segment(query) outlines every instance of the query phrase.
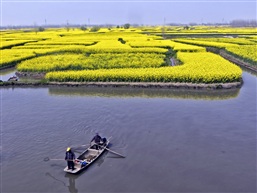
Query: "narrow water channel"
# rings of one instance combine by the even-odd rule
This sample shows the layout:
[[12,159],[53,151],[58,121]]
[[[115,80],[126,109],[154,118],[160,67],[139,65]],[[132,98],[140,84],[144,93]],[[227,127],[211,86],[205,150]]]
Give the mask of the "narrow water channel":
[[[99,88],[41,87],[11,88],[0,88],[1,94],[1,160],[1,192],[5,193],[14,192],[127,192],[237,192],[256,192],[256,86],[257,76],[244,71],[243,75],[244,83],[241,89],[210,91],[195,91],[159,89]],[[88,144],[95,132],[99,132],[104,137],[111,138],[111,149],[125,155],[126,159],[107,152],[90,167],[79,175],[67,175],[63,170],[66,165],[66,161],[44,161],[45,157],[63,159],[67,147]]]

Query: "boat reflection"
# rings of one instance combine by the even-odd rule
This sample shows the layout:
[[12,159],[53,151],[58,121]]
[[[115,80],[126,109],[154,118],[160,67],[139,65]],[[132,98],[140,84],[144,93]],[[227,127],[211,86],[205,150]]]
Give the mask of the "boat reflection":
[[95,164],[99,167],[102,165],[105,159],[107,154],[109,153],[105,150],[105,151],[95,162]]
[[69,178],[69,185],[67,186],[69,190],[70,193],[78,193],[78,189],[76,187],[75,181],[76,177],[74,175],[70,174],[66,174],[65,177],[68,178]]
[[[64,177],[67,179],[68,177],[68,181],[66,180],[62,180],[56,177],[50,173],[48,171],[45,175],[51,178],[57,182],[58,182],[64,186],[67,187],[70,193],[78,193],[78,189],[76,187],[76,179],[77,179],[85,173],[86,173],[87,169],[86,167],[86,169],[79,173],[74,175],[74,174],[65,173]],[[91,167],[95,165],[97,165],[99,168],[102,165],[108,153],[106,150],[95,162],[96,163],[93,163]],[[55,167],[59,167],[63,169],[63,164],[62,166],[57,164],[51,164],[51,166]]]
[[77,177],[77,176],[71,174],[67,174],[66,172],[65,177],[66,178],[68,178],[68,183],[66,184],[67,183],[63,180],[61,180],[55,177],[51,174],[48,171],[45,175],[51,178],[57,182],[58,182],[64,186],[67,187],[70,193],[78,193],[78,188],[77,190],[75,182]]

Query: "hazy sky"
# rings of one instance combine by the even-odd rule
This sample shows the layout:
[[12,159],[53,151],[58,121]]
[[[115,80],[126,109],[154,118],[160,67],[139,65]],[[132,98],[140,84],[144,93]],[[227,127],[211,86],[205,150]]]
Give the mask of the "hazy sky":
[[85,0],[64,1],[60,0],[33,0],[1,0],[1,22],[2,26],[9,25],[44,25],[45,23],[50,24],[66,24],[67,20],[71,24],[118,24],[120,25],[125,23],[151,25],[173,23],[182,23],[187,24],[192,22],[201,23],[229,22],[236,19],[243,19],[247,20],[252,19],[256,19],[256,0],[244,0],[240,1],[232,0],[204,0],[186,0],[178,1],[171,0],[161,1],[148,1],[144,0],[138,1],[114,0],[110,1],[104,0],[93,0],[89,1]]

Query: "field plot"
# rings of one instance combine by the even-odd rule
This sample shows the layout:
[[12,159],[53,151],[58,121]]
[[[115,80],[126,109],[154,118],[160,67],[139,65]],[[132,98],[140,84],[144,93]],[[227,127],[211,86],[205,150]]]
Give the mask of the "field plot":
[[84,70],[82,69],[91,70],[100,69],[123,68],[123,67],[127,68],[158,67],[165,65],[164,59],[165,55],[158,54],[140,53],[128,53],[122,54],[110,53],[94,54],[90,54],[90,56],[86,56],[85,54],[71,54],[65,53],[67,54],[50,55],[42,56],[34,58],[33,59],[24,61],[19,64],[17,68],[19,71],[30,72],[48,72],[52,71],[75,70]]
[[196,38],[190,39],[192,38],[176,39],[175,41],[189,44],[194,45],[209,47],[213,47],[221,49],[223,49],[229,53],[239,58],[240,58],[249,63],[256,66],[257,64],[257,42],[253,40],[257,39],[253,37],[256,37],[254,36],[250,38],[230,38],[232,37],[224,38]]
[[211,53],[185,53],[179,52],[177,57],[185,63],[183,65],[175,67],[145,68],[139,68],[135,69],[131,68],[114,69],[106,70],[106,69],[90,71],[89,70],[79,71],[51,72],[47,73],[46,78],[52,81],[60,81],[64,82],[73,81],[99,81],[138,82],[181,82],[204,83],[234,82],[240,81],[241,74],[242,72],[240,68],[229,62],[221,57]]
[[[251,35],[252,29],[246,32],[250,34],[236,38],[227,37],[213,38],[179,38],[165,39],[161,36],[155,35],[164,30],[160,27],[139,28],[123,29],[102,29],[97,32],[84,31],[77,29],[70,31],[63,29],[51,29],[37,33],[33,32],[11,31],[8,33],[3,33],[1,52],[2,56],[0,67],[15,65],[18,71],[25,72],[42,72],[47,73],[45,77],[47,81],[76,81],[81,82],[85,81],[132,82],[181,82],[204,83],[222,83],[237,82],[241,80],[242,76],[242,70],[238,67],[219,56],[206,51],[206,47],[213,47],[225,49],[234,54],[242,56],[247,59],[252,61],[256,61],[256,54],[253,53],[256,49],[256,40],[255,36]],[[180,27],[176,27],[165,30],[175,34],[184,33],[192,34],[199,33],[228,33],[229,29],[208,29],[204,27],[199,27],[192,30],[186,30]],[[180,65],[171,66],[170,58],[178,60]],[[234,29],[233,34],[237,30],[239,35],[246,31],[244,30]]]
[[223,48],[237,46],[237,44],[227,43],[223,42],[209,41],[194,39],[188,39],[184,38],[186,39],[176,39],[175,41],[177,42],[189,44],[194,45],[201,46],[210,47]]
[[257,66],[257,41],[255,45],[246,45],[231,47],[226,48],[227,51],[237,56],[238,56],[251,64],[254,64],[252,65]]

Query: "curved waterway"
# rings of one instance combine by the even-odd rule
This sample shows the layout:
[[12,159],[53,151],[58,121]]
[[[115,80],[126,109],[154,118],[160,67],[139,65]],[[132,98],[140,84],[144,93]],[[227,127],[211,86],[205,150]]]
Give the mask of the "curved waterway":
[[[256,84],[257,80],[256,76],[244,71],[243,76],[244,83],[241,89],[206,91],[199,91],[159,89],[108,88],[66,87],[16,87],[0,88],[1,94],[1,160],[1,192],[5,193],[14,192],[81,192],[170,192],[174,193],[187,192],[213,192],[217,193],[228,192],[256,192]],[[78,175],[67,175],[63,170],[66,165],[65,161],[52,160],[48,161],[44,158],[63,159],[67,146],[77,146],[88,143],[96,132],[107,138],[111,137],[111,149],[127,157],[121,158],[111,153],[107,152],[90,167]]]

